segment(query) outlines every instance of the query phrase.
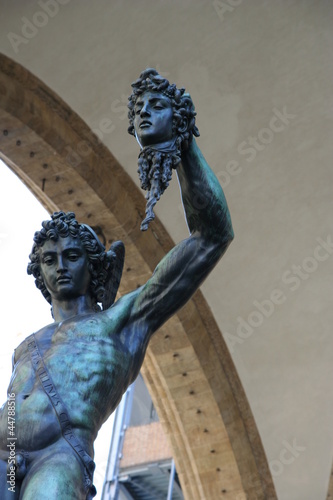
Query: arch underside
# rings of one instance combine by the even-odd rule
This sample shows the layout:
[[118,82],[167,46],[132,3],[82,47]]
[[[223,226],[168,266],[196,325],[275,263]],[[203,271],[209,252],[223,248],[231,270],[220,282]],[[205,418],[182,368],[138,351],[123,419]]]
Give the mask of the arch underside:
[[[223,498],[236,499],[275,499],[276,495],[260,437],[234,365],[220,331],[202,294],[199,290],[185,307],[162,328],[158,331],[150,343],[142,371],[161,422],[169,439],[185,498],[198,500]],[[126,252],[125,268],[120,288],[121,296],[142,284],[148,279],[157,264],[174,243],[158,219],[145,234],[139,230],[145,209],[144,196],[111,153],[92,133],[85,123],[51,90],[21,66],[0,54],[0,153],[4,160],[50,213],[56,210],[74,211],[79,220],[99,229],[105,236],[107,246],[119,239],[125,242]]]

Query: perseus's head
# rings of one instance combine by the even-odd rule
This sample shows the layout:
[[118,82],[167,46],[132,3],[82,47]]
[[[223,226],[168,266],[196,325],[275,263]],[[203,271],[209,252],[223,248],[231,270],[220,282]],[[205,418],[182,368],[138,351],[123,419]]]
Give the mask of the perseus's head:
[[185,93],[185,88],[177,88],[175,84],[170,84],[168,80],[160,75],[155,69],[149,68],[142,72],[138,80],[132,83],[132,93],[129,98],[128,106],[129,110],[128,114],[130,125],[127,132],[136,137],[141,147],[165,145],[176,141],[179,148],[187,143],[193,135],[198,136],[199,132],[195,124],[195,118],[196,114],[191,97]]
[[[96,310],[100,310],[98,303],[104,299],[105,285],[110,265],[110,257],[104,246],[90,227],[77,221],[74,213],[55,212],[49,220],[43,221],[41,230],[35,233],[32,250],[29,256],[30,260],[27,269],[28,274],[34,276],[36,285],[48,302],[52,305],[52,297],[59,295],[70,298],[78,294],[89,293]],[[61,258],[67,259],[67,270],[59,270],[60,263],[54,261]]]

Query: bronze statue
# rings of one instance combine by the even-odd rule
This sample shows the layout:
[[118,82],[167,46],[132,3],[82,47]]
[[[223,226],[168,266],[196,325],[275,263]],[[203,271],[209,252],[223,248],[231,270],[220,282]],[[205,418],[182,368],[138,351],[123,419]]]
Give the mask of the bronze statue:
[[[13,353],[13,370],[6,403],[2,406],[0,416],[0,485],[1,499],[16,499],[33,500],[41,498],[69,500],[90,499],[97,494],[93,485],[94,457],[93,443],[101,426],[116,408],[123,394],[139,373],[149,341],[154,332],[189,299],[220,259],[233,237],[230,215],[221,187],[202,155],[192,135],[199,135],[194,123],[194,108],[188,96],[182,104],[183,89],[179,91],[154,70],[146,70],[140,77],[140,91],[132,94],[129,105],[130,128],[144,148],[150,148],[157,157],[148,168],[142,166],[142,176],[146,175],[148,189],[161,193],[169,179],[170,156],[174,157],[190,234],[189,238],[179,243],[164,257],[147,283],[114,302],[121,275],[124,253],[123,244],[117,241],[107,253],[91,227],[77,222],[73,213],[54,213],[49,221],[43,221],[41,230],[35,234],[28,270],[35,278],[36,285],[51,305],[54,322],[24,340]],[[172,95],[180,103],[176,108]]]

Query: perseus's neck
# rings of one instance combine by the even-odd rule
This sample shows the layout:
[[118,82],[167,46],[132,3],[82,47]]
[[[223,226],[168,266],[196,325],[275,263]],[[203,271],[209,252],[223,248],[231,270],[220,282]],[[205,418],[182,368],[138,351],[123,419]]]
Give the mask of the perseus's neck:
[[55,322],[60,322],[74,317],[78,315],[91,313],[95,312],[95,307],[92,301],[90,296],[81,296],[74,299],[62,300],[52,299],[52,311]]

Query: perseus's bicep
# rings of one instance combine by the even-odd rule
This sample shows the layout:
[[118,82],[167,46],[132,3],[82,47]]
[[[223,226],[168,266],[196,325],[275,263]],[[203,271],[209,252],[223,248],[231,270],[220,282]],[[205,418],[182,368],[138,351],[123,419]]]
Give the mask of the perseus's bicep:
[[134,307],[136,314],[140,314],[141,318],[145,318],[152,334],[158,328],[172,315],[186,303],[212,269],[221,255],[218,247],[211,244],[208,245],[201,237],[192,237],[180,243],[175,247],[164,257],[155,270],[154,274],[142,288],[136,299]]

